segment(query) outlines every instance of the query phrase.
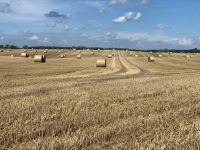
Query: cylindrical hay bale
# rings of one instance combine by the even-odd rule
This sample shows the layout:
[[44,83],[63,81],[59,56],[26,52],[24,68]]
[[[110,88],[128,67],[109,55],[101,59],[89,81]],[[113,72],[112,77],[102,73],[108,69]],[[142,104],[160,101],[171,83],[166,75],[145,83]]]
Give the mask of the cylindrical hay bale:
[[24,50],[24,52],[27,52],[27,50]]
[[162,57],[162,55],[160,54],[158,54],[158,57]]
[[108,58],[112,58],[112,55],[110,54],[109,53]]
[[183,57],[190,58],[191,58],[190,55],[186,55]]
[[138,57],[138,55],[135,55],[135,57]]
[[81,55],[77,55],[77,59],[81,59],[83,57]]
[[91,55],[94,55],[94,52],[91,52]]
[[65,58],[66,55],[65,54],[61,54],[60,57],[61,58]]
[[112,53],[112,56],[114,56],[114,53]]
[[34,62],[42,62],[42,63],[46,62],[46,56],[44,55],[35,55],[34,58]]
[[47,50],[45,50],[44,53],[47,53]]
[[13,55],[12,53],[11,58],[15,57],[14,53]]
[[155,57],[150,56],[152,57],[150,57],[149,55],[148,60],[150,62],[155,62]]
[[37,50],[34,51],[37,53]]
[[81,50],[79,50],[78,53],[81,53]]
[[3,52],[3,50],[0,50],[0,52]]
[[21,57],[29,57],[29,54],[27,53],[21,53]]
[[97,59],[96,63],[96,67],[106,67],[107,65],[106,59]]
[[61,51],[58,51],[58,53],[61,53]]

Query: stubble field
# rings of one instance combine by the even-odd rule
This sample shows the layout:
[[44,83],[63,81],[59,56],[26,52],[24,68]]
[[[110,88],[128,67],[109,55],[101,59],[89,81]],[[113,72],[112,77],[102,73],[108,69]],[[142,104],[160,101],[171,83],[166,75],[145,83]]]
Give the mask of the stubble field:
[[[93,150],[98,149],[102,150],[135,149],[142,150],[187,149],[200,149],[200,59],[200,54],[190,54],[194,57],[190,58],[183,57],[186,54],[173,54],[163,53],[161,57],[156,57],[156,62],[147,62],[147,55],[154,56],[158,55],[154,53],[115,51],[94,51],[94,55],[91,55],[91,51],[85,51],[79,52],[70,50],[59,53],[56,51],[47,51],[47,63],[35,63],[32,58],[23,58],[19,57],[22,51],[19,50],[15,51],[3,51],[0,55],[0,149],[5,150],[11,149],[16,150],[49,150],[82,149]],[[107,68],[96,68],[96,58],[104,58],[113,53],[114,53],[114,58],[107,58]],[[76,54],[81,54],[83,59],[77,59]],[[59,58],[60,54],[66,54],[66,58]],[[14,54],[18,57],[10,58],[10,54]],[[31,51],[29,56],[33,56],[35,52]],[[42,49],[36,53],[43,54]]]

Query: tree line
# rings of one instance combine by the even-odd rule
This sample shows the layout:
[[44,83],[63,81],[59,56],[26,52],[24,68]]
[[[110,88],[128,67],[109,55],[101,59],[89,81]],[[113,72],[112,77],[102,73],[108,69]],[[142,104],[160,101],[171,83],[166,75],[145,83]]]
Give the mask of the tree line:
[[180,52],[189,53],[200,53],[200,50],[198,48],[188,49],[159,49],[155,50],[151,49],[149,50],[135,49],[119,48],[110,47],[110,48],[94,47],[78,46],[67,47],[53,46],[31,46],[25,45],[21,47],[14,45],[7,44],[3,45],[0,45],[0,48],[9,49],[21,49],[19,48],[28,49],[70,49],[83,50],[87,49],[96,50],[114,50],[112,49],[119,50],[135,51],[152,52],[171,52],[182,53]]

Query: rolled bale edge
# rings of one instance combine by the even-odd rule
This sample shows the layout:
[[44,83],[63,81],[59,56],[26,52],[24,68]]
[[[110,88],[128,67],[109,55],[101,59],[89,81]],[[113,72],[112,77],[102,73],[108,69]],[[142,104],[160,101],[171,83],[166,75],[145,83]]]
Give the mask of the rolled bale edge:
[[155,57],[151,56],[148,57],[148,62],[155,62]]
[[44,55],[35,55],[34,58],[34,62],[42,62],[42,63],[46,62],[46,56]]
[[100,58],[102,59],[97,59],[96,63],[96,67],[106,67],[107,66],[107,62],[105,58]]
[[83,57],[81,55],[77,55],[77,59],[81,59]]
[[21,53],[21,57],[29,57],[29,54],[27,53]]
[[108,58],[112,58],[112,54],[110,54],[109,53]]

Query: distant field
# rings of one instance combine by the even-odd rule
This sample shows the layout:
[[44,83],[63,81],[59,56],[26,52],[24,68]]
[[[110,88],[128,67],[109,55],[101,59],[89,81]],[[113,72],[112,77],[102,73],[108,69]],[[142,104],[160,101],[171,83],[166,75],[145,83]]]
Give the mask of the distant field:
[[[91,51],[79,51],[66,50],[58,53],[58,50],[45,52],[47,59],[46,63],[34,63],[32,57],[36,54],[44,54],[43,50],[33,51],[28,51],[30,58],[24,58],[20,57],[21,50],[15,51],[3,51],[0,55],[0,149],[5,150],[10,149],[19,150],[54,150],[77,149],[101,150],[120,149],[154,149],[158,150],[171,149],[194,149],[192,150],[200,149],[200,58],[200,54],[178,54],[158,53],[133,52],[119,51],[93,51],[95,55],[91,55]],[[112,53],[115,55],[111,58],[107,58],[107,68],[96,68],[96,62],[97,58],[105,58]],[[147,62],[147,56],[155,56],[155,62]],[[77,54],[82,54],[82,59],[76,59]],[[66,54],[66,58],[60,58],[60,54]],[[191,55],[193,58],[186,58],[185,55]],[[12,54],[17,56],[13,58],[9,57]],[[158,54],[163,55],[158,58]]]

